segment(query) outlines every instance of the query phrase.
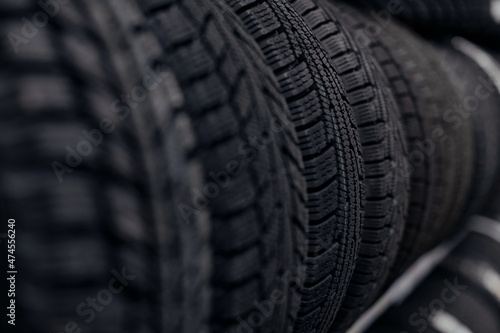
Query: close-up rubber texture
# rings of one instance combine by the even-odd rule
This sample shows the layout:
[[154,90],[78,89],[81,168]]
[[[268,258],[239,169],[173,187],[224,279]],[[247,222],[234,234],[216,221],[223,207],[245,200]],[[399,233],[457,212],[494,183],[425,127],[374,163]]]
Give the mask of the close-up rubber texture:
[[363,219],[361,246],[354,273],[345,298],[330,331],[344,332],[378,296],[384,284],[399,248],[399,242],[403,231],[409,199],[409,178],[406,172],[406,141],[399,118],[399,111],[390,89],[383,79],[380,69],[371,55],[361,50],[355,42],[349,26],[339,23],[335,6],[327,1],[303,0],[289,0],[294,7],[304,18],[324,47],[332,64],[342,80],[356,119],[362,147],[364,161],[366,185],[366,201]]
[[430,35],[434,35],[437,29],[455,33],[462,34],[479,40],[488,41],[496,41],[500,32],[500,7],[497,0],[400,0],[396,1],[392,0],[354,0],[355,5],[360,5],[365,8],[373,9],[384,17],[386,15],[390,16],[394,15],[406,23],[419,30]]
[[281,91],[287,101],[299,138],[305,168],[304,173],[307,184],[309,217],[308,250],[306,276],[302,290],[302,300],[295,326],[295,332],[325,332],[329,327],[338,309],[352,275],[360,242],[361,215],[364,196],[362,181],[364,177],[360,144],[353,115],[340,79],[329,62],[326,54],[306,23],[285,0],[248,0],[244,1],[228,0],[229,4],[240,17],[244,25],[260,46],[281,87]]
[[410,205],[404,233],[397,259],[394,265],[390,282],[400,275],[418,256],[443,239],[462,218],[463,208],[471,184],[473,157],[473,136],[470,120],[458,116],[461,105],[458,90],[447,76],[431,46],[399,23],[393,21],[385,26],[376,34],[369,28],[370,18],[365,14],[345,4],[339,4],[343,20],[355,29],[354,34],[357,41],[368,47],[379,63],[389,81],[400,110],[407,138],[409,170],[411,178]]
[[500,113],[498,107],[500,103],[500,94],[488,73],[481,67],[481,63],[476,61],[473,57],[475,52],[484,52],[480,54],[487,57],[487,52],[463,38],[456,37],[452,39],[441,39],[432,44],[438,50],[443,67],[458,86],[464,99],[463,104],[464,117],[471,117],[474,130],[475,152],[473,178],[468,201],[464,207],[468,213],[477,213],[485,201],[489,201],[492,190],[499,190],[493,188],[498,170],[500,158],[500,131]]
[[[273,77],[261,58],[252,56],[253,42],[223,12],[209,1],[193,0],[172,1],[92,0],[66,3],[42,31],[16,54],[9,44],[0,45],[1,103],[10,106],[2,112],[0,194],[8,215],[20,219],[17,256],[24,269],[18,284],[20,329],[33,332],[64,331],[75,322],[88,332],[236,332],[239,326],[254,322],[249,315],[257,303],[269,307],[268,300],[274,300],[271,313],[258,323],[263,331],[288,331],[293,324],[300,298],[297,283],[302,279],[306,239],[306,187],[301,175],[303,166],[294,127],[287,120],[289,111]],[[21,30],[22,16],[31,16],[37,11],[36,2],[1,2],[2,32]],[[97,312],[85,302],[95,296],[108,304]]]

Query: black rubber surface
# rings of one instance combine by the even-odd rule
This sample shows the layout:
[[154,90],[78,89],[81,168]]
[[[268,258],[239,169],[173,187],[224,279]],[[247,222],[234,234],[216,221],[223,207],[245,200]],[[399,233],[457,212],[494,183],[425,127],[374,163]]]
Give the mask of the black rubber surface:
[[354,118],[340,79],[329,62],[325,52],[304,21],[286,1],[248,0],[243,1],[227,0],[229,4],[240,17],[248,32],[255,38],[274,72],[290,108],[292,120],[296,126],[305,167],[304,174],[307,182],[309,218],[309,241],[306,277],[302,290],[302,301],[294,332],[326,332],[338,309],[352,275],[360,241],[361,212],[364,196],[362,180],[364,176],[359,139]]
[[443,30],[468,36],[481,40],[496,42],[500,33],[500,24],[498,10],[498,6],[494,9],[493,5],[496,0],[387,0],[355,0],[354,3],[370,9],[374,10],[370,16],[376,21],[375,17],[385,19],[386,15],[392,16],[396,16],[416,28],[430,35],[435,35],[437,30]]
[[[252,325],[263,331],[286,331],[292,327],[300,302],[297,284],[303,280],[302,265],[306,249],[306,188],[301,173],[303,167],[296,132],[287,119],[289,112],[270,70],[254,51],[255,45],[226,14],[231,12],[201,0],[170,1],[94,0],[69,2],[16,54],[10,44],[0,44],[1,103],[4,107],[0,131],[1,171],[0,194],[7,207],[6,214],[18,220],[18,261],[23,270],[18,282],[20,330],[33,332],[64,331],[73,320],[85,332],[236,332],[239,325]],[[76,159],[60,183],[51,166],[54,161],[66,165],[67,146],[86,152],[81,140],[89,140],[81,131],[95,129],[108,117],[115,127],[86,157]],[[0,5],[1,32],[21,31],[24,16],[31,17],[40,10],[34,2],[3,1]],[[120,274],[126,275],[125,287],[108,302],[105,291],[111,279]],[[104,309],[81,314],[74,309],[94,296],[105,301]],[[257,303],[267,315],[254,312]],[[148,85],[156,79],[159,85]]]
[[344,4],[339,5],[343,14],[342,19],[355,27],[355,38],[360,44],[368,46],[384,71],[400,109],[407,137],[409,169],[411,176],[410,206],[401,247],[389,281],[395,280],[418,256],[444,238],[462,218],[463,209],[471,183],[473,160],[473,136],[470,120],[460,117],[461,106],[458,89],[441,66],[431,46],[397,22],[392,21],[376,33],[370,29],[371,20],[368,16]]
[[363,153],[366,176],[366,202],[364,214],[360,252],[356,262],[356,268],[345,298],[330,331],[345,331],[376,298],[384,284],[397,253],[405,222],[409,195],[409,179],[406,162],[406,141],[399,118],[399,111],[386,80],[382,78],[381,70],[371,55],[365,50],[361,50],[355,42],[349,26],[339,23],[337,10],[333,5],[325,1],[305,0],[291,0],[292,5],[304,18],[324,47],[332,64],[343,82],[358,125]]
[[475,147],[475,157],[473,178],[468,201],[464,208],[467,213],[477,213],[491,198],[490,193],[495,190],[494,186],[500,160],[500,93],[488,74],[473,57],[487,55],[486,51],[468,41],[461,38],[453,39],[438,40],[433,44],[439,51],[441,63],[453,80],[459,86],[463,100],[464,117],[471,117],[474,129]]

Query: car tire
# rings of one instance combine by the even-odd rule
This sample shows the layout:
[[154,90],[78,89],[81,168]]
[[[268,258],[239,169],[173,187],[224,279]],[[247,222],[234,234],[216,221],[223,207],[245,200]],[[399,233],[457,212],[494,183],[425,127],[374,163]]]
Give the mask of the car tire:
[[303,19],[285,0],[249,0],[245,1],[227,0],[233,11],[237,13],[248,32],[254,37],[278,80],[283,95],[287,101],[300,142],[300,146],[305,167],[304,173],[308,191],[307,207],[309,211],[308,242],[306,278],[302,287],[302,300],[294,330],[298,332],[326,332],[338,309],[352,275],[360,241],[360,231],[363,202],[363,169],[360,144],[355,122],[340,79],[329,62],[325,52]]
[[433,49],[428,43],[397,22],[392,22],[376,33],[369,28],[372,22],[368,15],[344,4],[337,4],[342,14],[341,18],[353,27],[356,40],[370,49],[382,68],[398,104],[407,137],[409,170],[411,175],[410,207],[401,246],[390,277],[389,283],[399,276],[417,257],[447,236],[463,218],[463,207],[470,189],[474,156],[472,127],[469,119],[459,118],[460,96],[458,89],[441,66]]
[[[254,42],[242,33],[235,21],[212,2],[194,0],[172,1],[95,0],[66,3],[42,31],[16,54],[10,45],[2,44],[2,82],[12,82],[1,86],[1,104],[9,106],[3,114],[1,142],[2,170],[1,196],[5,203],[5,213],[18,219],[19,259],[25,270],[19,280],[19,314],[23,331],[63,331],[75,320],[88,330],[103,332],[207,332],[236,331],[239,325],[256,324],[252,311],[255,304],[272,305],[272,312],[259,323],[261,328],[286,331],[296,315],[306,247],[307,213],[305,208],[306,188],[301,173],[303,168],[295,129],[287,119],[289,111],[272,75],[261,58],[253,56]],[[77,152],[90,141],[81,130],[100,128],[104,120],[109,134],[75,167],[65,166],[68,147]],[[35,14],[37,6],[11,2],[1,3],[0,12],[9,16],[4,32],[22,30],[22,17]],[[116,287],[117,275],[124,279],[124,287],[102,313],[90,312],[84,302],[93,294],[106,300],[108,281]],[[51,168],[54,164],[64,172],[61,184]]]
[[384,285],[396,256],[403,231],[409,200],[409,179],[406,162],[406,142],[399,116],[399,110],[380,68],[371,55],[358,47],[348,25],[339,23],[337,10],[334,5],[326,1],[304,0],[290,0],[291,4],[304,18],[324,47],[334,68],[339,75],[346,89],[347,98],[351,104],[358,127],[363,154],[365,173],[366,202],[364,212],[360,252],[356,261],[356,266],[346,296],[331,328],[330,332],[343,332],[358,318],[367,307],[373,303]]

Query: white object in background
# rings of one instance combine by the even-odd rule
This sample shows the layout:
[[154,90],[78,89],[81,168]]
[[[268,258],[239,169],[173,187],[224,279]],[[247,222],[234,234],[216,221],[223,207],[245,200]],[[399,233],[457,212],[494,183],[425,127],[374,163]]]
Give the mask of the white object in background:
[[500,244],[500,220],[498,221],[486,217],[480,216],[475,216],[474,218],[468,226],[469,230],[483,235],[488,237],[494,241]]
[[500,305],[500,275],[489,263],[476,260],[464,259],[461,263],[459,269],[462,274],[480,286],[486,291],[490,293],[497,301]]
[[[452,45],[459,51],[470,58],[478,64],[494,83],[498,91],[500,92],[500,64],[487,52],[483,49],[477,45],[473,43],[468,40],[461,37],[454,37],[451,41]],[[497,1],[500,3],[500,0]]]
[[491,14],[493,19],[496,23],[500,24],[500,0],[492,0],[491,3]]
[[443,333],[474,333],[454,316],[444,311],[439,311],[433,316],[431,320],[431,324],[436,331]]

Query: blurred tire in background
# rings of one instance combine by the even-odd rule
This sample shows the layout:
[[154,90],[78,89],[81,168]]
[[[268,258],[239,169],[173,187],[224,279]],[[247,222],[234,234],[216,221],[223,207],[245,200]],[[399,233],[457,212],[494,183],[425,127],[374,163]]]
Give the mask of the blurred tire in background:
[[[101,332],[142,331],[208,332],[226,330],[258,302],[267,302],[281,295],[262,326],[285,331],[292,323],[297,304],[297,285],[302,279],[306,224],[304,183],[297,177],[302,167],[295,131],[287,119],[288,109],[268,69],[255,53],[255,44],[211,3],[193,0],[180,1],[164,8],[159,1],[75,1],[64,6],[40,34],[15,55],[9,44],[2,47],[2,103],[5,107],[2,124],[2,192],[8,215],[19,219],[18,259],[24,270],[19,282],[19,326],[26,331],[60,331],[76,322],[88,330]],[[127,280],[114,300],[102,298],[107,310],[100,314],[86,302],[118,275]],[[11,19],[2,26],[5,33],[37,9],[33,4],[0,4],[1,11]],[[266,131],[266,143],[252,141],[262,139],[260,131]]]
[[444,38],[433,43],[439,53],[439,58],[446,71],[459,88],[462,99],[463,117],[472,119],[475,145],[474,172],[468,200],[465,206],[465,214],[477,213],[483,204],[500,190],[495,186],[495,178],[499,170],[500,154],[500,108],[500,93],[490,75],[487,71],[489,66],[495,66],[494,59],[484,50],[459,36],[451,39]]
[[469,37],[484,42],[497,42],[500,31],[500,2],[496,0],[381,0],[354,0],[355,3],[377,11],[387,11],[388,9],[400,19],[411,26],[420,31],[431,35],[436,33],[436,31],[445,31]]

